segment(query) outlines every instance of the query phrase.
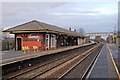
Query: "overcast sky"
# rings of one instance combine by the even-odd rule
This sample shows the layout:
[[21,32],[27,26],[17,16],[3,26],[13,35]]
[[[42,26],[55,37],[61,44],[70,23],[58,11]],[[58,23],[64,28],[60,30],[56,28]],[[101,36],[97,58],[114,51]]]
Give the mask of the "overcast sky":
[[82,28],[87,32],[109,32],[114,31],[115,26],[117,26],[118,4],[118,0],[112,0],[109,2],[110,1],[104,2],[105,1],[100,2],[96,1],[98,2],[91,1],[93,2],[88,1],[84,2],[3,2],[2,5],[2,26],[7,27],[11,27],[27,22],[34,20],[36,20],[52,24],[68,29],[70,27],[73,29],[77,29]]

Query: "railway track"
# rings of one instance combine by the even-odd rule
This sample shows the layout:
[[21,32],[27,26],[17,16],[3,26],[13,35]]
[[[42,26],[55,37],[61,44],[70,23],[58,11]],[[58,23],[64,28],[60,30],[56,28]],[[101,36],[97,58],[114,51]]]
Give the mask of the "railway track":
[[[59,80],[67,78],[76,78],[85,79],[86,75],[89,71],[89,70],[93,63],[93,60],[92,61],[91,63],[91,61],[87,62],[83,62],[85,61],[88,61],[87,57],[88,58],[89,58],[90,61],[92,57],[92,59],[94,59],[95,61],[95,57],[99,54],[94,55],[92,54],[97,52],[98,54],[99,52],[101,48],[101,46],[97,46],[93,48],[92,49],[87,51],[80,55],[70,60],[65,63],[58,66],[53,69],[52,69],[41,75],[38,74],[38,75],[31,79],[37,80],[35,79],[42,79],[40,78],[48,79],[52,78],[53,79],[58,79]],[[77,70],[75,69],[76,66],[77,68],[79,64],[79,69]],[[67,74],[70,74],[72,71],[73,73],[74,74],[70,75]],[[79,74],[81,75],[76,75],[76,72]],[[88,66],[83,65],[86,64],[87,63]],[[74,71],[74,73],[73,70],[75,70],[77,71]],[[80,69],[81,71],[78,70]]]
[[71,57],[70,55],[72,54],[67,54],[67,55],[60,57],[59,55],[59,58],[56,58],[50,61],[46,61],[48,62],[40,65],[38,65],[36,66],[26,70],[22,70],[17,73],[14,73],[11,75],[8,74],[7,76],[3,76],[3,79],[22,79],[20,78],[24,79],[29,78],[29,79],[33,79],[39,75],[41,75],[56,67],[63,64],[64,63],[79,55],[88,49],[92,47],[93,46],[88,46],[90,47],[85,47],[85,48],[81,50],[79,49],[76,50],[76,54],[75,55],[73,50],[72,52],[73,52]]
[[68,78],[73,78],[78,79],[85,80],[90,70],[98,55],[102,47],[103,46],[98,46],[100,47],[96,48],[96,50],[95,50],[92,52],[91,52],[88,54],[74,65],[63,74],[60,76],[59,76],[57,80],[60,80]]
[[[61,68],[65,69],[64,66],[65,68],[67,64],[67,68],[68,66],[71,67],[72,67],[73,63],[75,66],[76,62],[77,62],[81,60],[82,59],[87,56],[87,57],[92,53],[99,47],[97,46],[94,47],[88,50],[81,54],[80,53],[76,55],[72,56],[74,55],[70,56],[70,55],[65,58],[65,57],[59,60],[53,62],[49,64],[47,64],[44,66],[38,68],[34,70],[31,70],[26,73],[20,74],[20,75],[13,78],[11,79],[22,79],[20,78],[24,79],[29,78],[29,79],[33,79],[37,80],[35,79],[46,78],[56,78],[61,79],[61,77],[58,78],[58,76],[60,76],[60,74],[58,75],[53,75],[56,74],[57,71],[62,70],[64,72]],[[52,75],[54,77],[49,77]],[[65,72],[67,70],[66,68]]]

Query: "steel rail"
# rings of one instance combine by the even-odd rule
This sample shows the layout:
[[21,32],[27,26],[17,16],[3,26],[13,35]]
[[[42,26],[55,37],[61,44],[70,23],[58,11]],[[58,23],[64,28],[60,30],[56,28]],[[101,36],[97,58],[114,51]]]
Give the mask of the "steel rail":
[[[67,61],[66,61],[62,63],[56,66],[55,66],[52,68],[44,72],[45,73],[38,74],[35,76],[30,78],[30,80],[34,79],[39,76],[44,74],[53,69],[65,63],[65,62],[69,62]],[[90,50],[87,50],[90,52],[94,51],[94,49],[97,49],[95,48],[99,46],[96,46]],[[87,54],[89,52],[85,51],[87,52],[84,52],[84,53],[79,55],[79,56],[84,56],[85,54],[86,53]],[[76,57],[78,57],[77,55]],[[75,58],[75,57],[74,56],[74,58]],[[70,60],[71,60],[71,59],[70,58]],[[83,55],[83,54],[84,54],[84,55]]]
[[97,58],[100,53],[100,49],[96,54],[96,55],[90,64],[87,68],[84,74],[82,75],[81,80],[85,80],[87,76],[93,65]]
[[[88,54],[78,62],[68,70],[62,75],[56,80],[63,80],[61,79],[65,76],[71,71],[78,65],[91,55],[94,51],[96,51],[99,47],[96,48],[92,51],[88,53],[90,54]],[[83,75],[81,79],[83,79],[85,76],[87,72],[87,70],[84,75]]]
[[[54,61],[51,61],[42,65],[40,65],[32,69],[29,69],[18,74],[15,74],[16,75],[10,76],[8,79],[12,79],[23,74],[26,74],[28,72],[32,71],[40,67],[43,67],[44,66],[52,63],[56,61],[62,60],[61,59],[65,58],[70,55],[63,56],[62,58],[60,58]],[[77,56],[77,55],[79,55],[79,54],[75,55],[73,57]],[[70,54],[71,55],[71,54]],[[70,59],[71,59],[71,58]],[[62,63],[61,63],[62,64]],[[55,67],[56,67],[56,66]]]

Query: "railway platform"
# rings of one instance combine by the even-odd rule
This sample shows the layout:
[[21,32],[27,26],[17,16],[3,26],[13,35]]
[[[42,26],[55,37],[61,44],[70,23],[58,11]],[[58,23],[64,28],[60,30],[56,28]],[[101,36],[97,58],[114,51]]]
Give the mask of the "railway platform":
[[107,45],[109,46],[109,47],[112,54],[112,55],[117,67],[118,67],[119,73],[120,71],[120,53],[119,55],[120,51],[119,52],[120,48],[118,48],[118,46],[112,43]]
[[113,79],[118,80],[120,79],[119,71],[118,73],[118,68],[117,68],[115,63],[111,52],[111,48],[109,48],[109,44],[104,44],[104,45],[95,62],[87,77],[87,78],[92,79],[98,79],[96,78],[104,79],[108,79],[115,80]]
[[33,58],[47,55],[52,54],[53,54],[65,51],[77,48],[84,46],[86,46],[91,44],[93,43],[89,43],[89,44],[80,45],[78,46],[74,46],[64,47],[56,49],[43,51],[29,52],[23,53],[25,52],[19,51],[6,51],[0,52],[0,54],[2,57],[0,59],[1,65],[4,65],[14,63],[16,62],[25,60]]

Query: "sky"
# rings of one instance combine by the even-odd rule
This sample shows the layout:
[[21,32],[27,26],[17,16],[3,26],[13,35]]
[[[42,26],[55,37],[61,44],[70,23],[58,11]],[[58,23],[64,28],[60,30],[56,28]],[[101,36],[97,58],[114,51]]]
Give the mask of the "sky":
[[84,29],[86,33],[99,32],[113,32],[115,28],[115,26],[117,26],[118,5],[118,0],[113,0],[95,1],[96,0],[89,1],[80,1],[76,2],[70,1],[72,2],[67,1],[57,2],[37,2],[29,2],[31,1],[23,2],[13,2],[15,1],[8,2],[4,0],[3,0],[2,5],[2,24],[1,24],[5,29],[11,27],[28,22],[33,20],[37,20],[43,22],[59,26],[60,27],[68,29],[69,29],[71,26],[72,30],[82,28]]

